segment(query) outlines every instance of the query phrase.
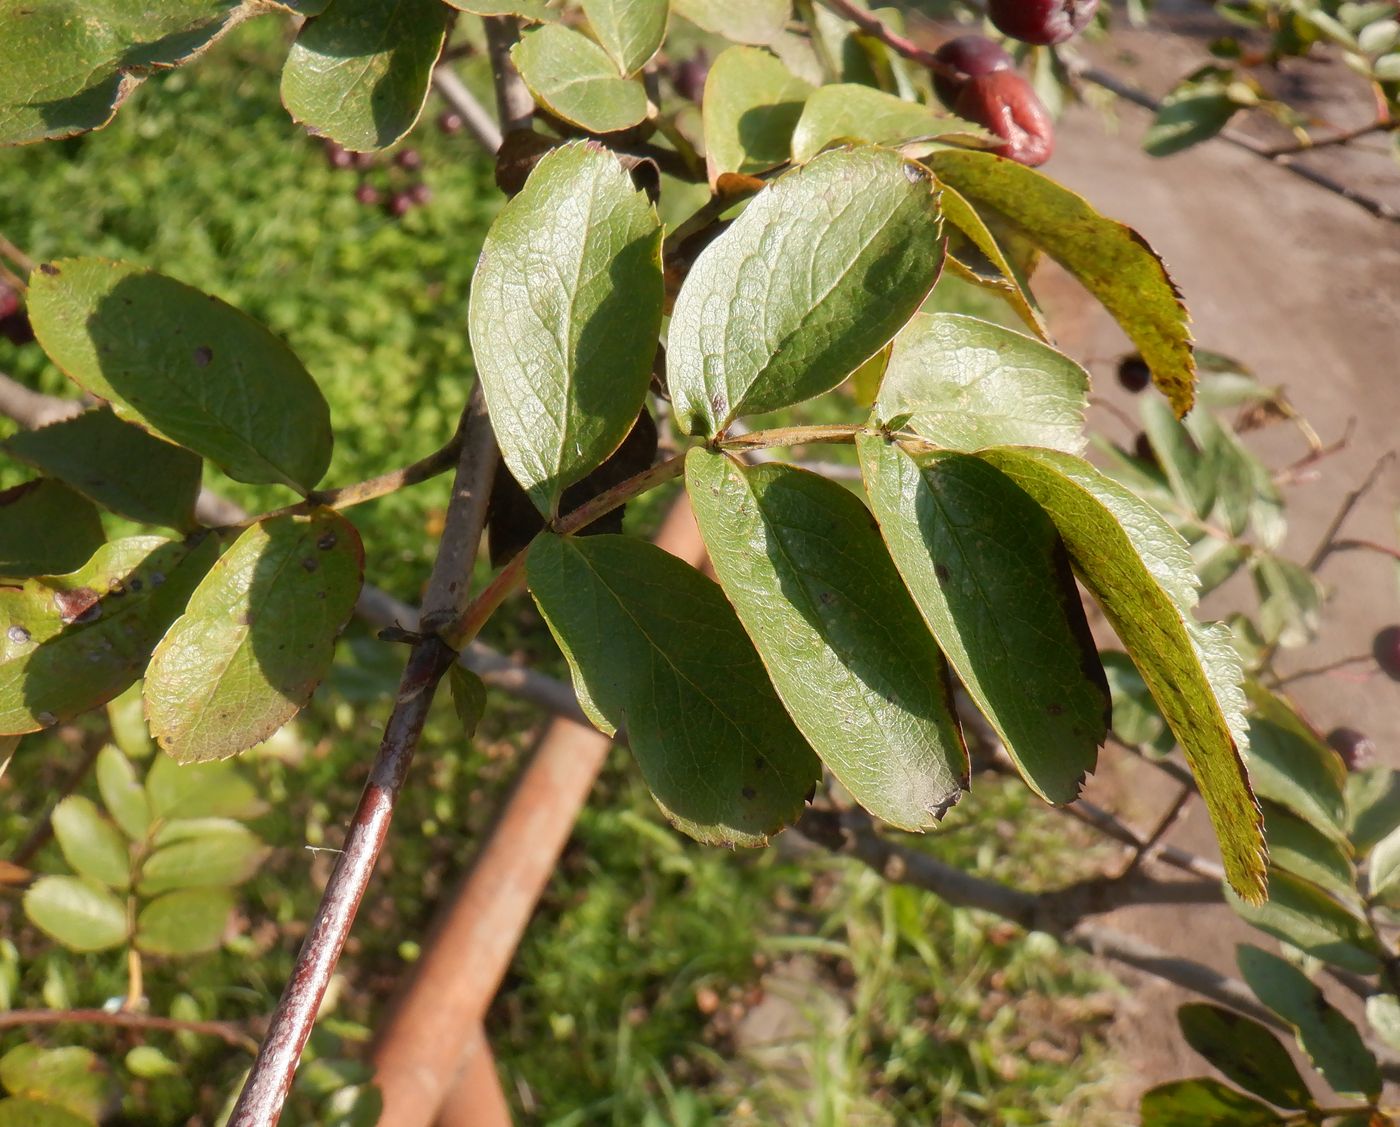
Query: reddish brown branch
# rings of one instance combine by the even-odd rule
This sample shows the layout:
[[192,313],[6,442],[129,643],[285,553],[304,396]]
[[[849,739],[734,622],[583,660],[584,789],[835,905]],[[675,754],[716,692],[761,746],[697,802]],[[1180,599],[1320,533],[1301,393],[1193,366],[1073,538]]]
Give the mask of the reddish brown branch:
[[177,1033],[184,1032],[219,1038],[232,1046],[254,1053],[259,1045],[246,1025],[228,1021],[193,1021],[129,1011],[110,1011],[97,1009],[47,1010],[27,1010],[0,1011],[0,1028],[70,1024],[98,1025],[137,1030]]

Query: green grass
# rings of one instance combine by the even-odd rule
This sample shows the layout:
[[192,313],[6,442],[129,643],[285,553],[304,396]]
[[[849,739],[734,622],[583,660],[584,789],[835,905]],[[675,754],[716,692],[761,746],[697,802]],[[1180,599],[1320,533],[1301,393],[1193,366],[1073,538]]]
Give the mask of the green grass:
[[[761,854],[705,850],[666,827],[624,751],[612,755],[489,1017],[489,1035],[521,1124],[887,1123],[993,1124],[1094,1123],[1084,1101],[1104,1071],[1094,1032],[1106,980],[1084,959],[817,853],[789,838]],[[338,440],[329,482],[353,481],[425,454],[449,437],[472,377],[464,320],[471,268],[499,197],[472,142],[421,128],[410,142],[423,152],[434,201],[399,221],[354,202],[357,174],[328,168],[320,145],[291,123],[277,101],[277,68],[286,33],[274,20],[246,24],[198,65],[147,82],[104,132],[60,144],[0,152],[0,231],[39,258],[95,253],[135,260],[222,296],[272,326],[302,356],[330,399]],[[404,652],[351,627],[329,680],[277,748],[245,759],[272,809],[256,826],[276,850],[245,893],[241,933],[216,955],[146,968],[153,1011],[232,1019],[266,1014],[279,992],[331,861],[304,848],[334,840],[355,801],[389,706]],[[333,1122],[310,1090],[355,1053],[520,761],[547,718],[495,692],[479,739],[464,747],[449,705],[435,707],[387,851],[337,980],[332,1018],[319,1030],[291,1122]],[[1017,785],[981,781],[940,831],[916,843],[976,872],[1033,885],[1066,878],[1067,856],[1091,864],[1083,842]],[[141,1081],[120,1071],[128,1034],[45,1030],[42,1042],[89,1044],[118,1066],[130,1122],[211,1122],[248,1062],[216,1042],[183,1036],[151,1039],[181,1064],[183,1076]],[[126,988],[122,955],[72,956],[43,941],[5,900],[0,907],[17,958],[0,958],[0,982],[12,1005],[97,1006]],[[373,582],[411,601],[427,577],[447,488],[441,480],[355,510]],[[0,850],[9,851],[71,769],[76,751],[50,735],[28,738],[0,786]],[[807,1032],[778,1054],[742,1050],[746,1011],[791,980],[803,982],[789,1013]],[[491,624],[488,640],[557,674],[562,664],[530,605],[518,600]],[[0,341],[0,369],[44,390],[72,392],[39,352]],[[286,502],[277,490],[237,485],[209,471],[208,482],[252,507]],[[940,285],[939,302],[990,313],[977,295]],[[828,396],[805,419],[856,417],[849,402]],[[630,513],[634,528],[655,522],[659,497]],[[369,177],[382,187],[401,174],[382,163]],[[0,1051],[26,1039],[18,1031],[0,1038]],[[40,867],[61,866],[51,846]]]

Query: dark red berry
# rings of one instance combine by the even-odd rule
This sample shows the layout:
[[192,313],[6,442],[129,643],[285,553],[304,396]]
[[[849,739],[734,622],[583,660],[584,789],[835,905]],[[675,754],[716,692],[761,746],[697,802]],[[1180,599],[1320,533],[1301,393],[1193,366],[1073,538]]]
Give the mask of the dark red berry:
[[356,152],[351,155],[354,168],[361,171],[366,171],[374,167],[376,160],[375,154],[370,152]]
[[934,53],[934,58],[956,74],[933,72],[933,83],[937,95],[946,106],[952,108],[967,79],[1003,70],[1014,70],[1014,60],[997,42],[980,35],[965,35],[945,42]]
[[18,291],[4,281],[0,281],[0,321],[8,318],[19,312],[22,306],[22,302]]
[[432,198],[432,191],[428,184],[424,182],[419,182],[414,184],[408,189],[408,193],[412,201],[415,205],[424,205],[430,202]]
[[1326,735],[1326,743],[1339,754],[1349,770],[1355,771],[1365,769],[1374,763],[1376,756],[1376,749],[1372,740],[1362,732],[1346,727],[1337,727]]
[[396,218],[400,218],[409,213],[416,204],[410,192],[406,191],[396,191],[391,196],[388,202],[387,207],[389,214]]
[[989,0],[988,14],[993,24],[1007,36],[1032,44],[1046,46],[1064,42],[1082,30],[1092,19],[1098,7],[1098,0]]
[[1028,82],[1014,71],[997,71],[968,79],[953,105],[954,113],[979,125],[1003,140],[1003,144],[993,150],[997,154],[1029,166],[1037,166],[1048,160],[1053,150],[1053,124],[1048,112]]
[[438,130],[445,135],[454,135],[460,133],[465,124],[461,115],[452,110],[445,110],[435,119]]
[[1151,385],[1151,371],[1141,356],[1134,354],[1126,357],[1121,360],[1118,367],[1118,379],[1121,385],[1130,392],[1139,393]]
[[682,97],[699,104],[702,100],[704,88],[708,76],[709,62],[707,54],[702,48],[694,56],[677,64],[672,72],[672,81],[676,90]]
[[356,201],[365,206],[376,206],[382,201],[382,195],[378,189],[367,183],[362,183],[357,188],[355,194]]
[[24,345],[34,341],[35,335],[30,321],[25,311],[21,310],[11,315],[0,319],[0,335],[16,346]]
[[1139,432],[1134,441],[1133,452],[1136,457],[1155,466],[1158,462],[1157,455],[1148,438],[1144,432]]
[[338,170],[344,170],[353,167],[355,156],[334,141],[327,141],[325,145],[325,153],[327,161],[331,168]]
[[416,171],[422,167],[423,161],[420,153],[416,149],[409,148],[399,151],[394,157],[394,164],[400,168],[409,171]]
[[1400,682],[1400,625],[1391,625],[1378,632],[1373,641],[1373,655],[1381,670],[1392,679]]

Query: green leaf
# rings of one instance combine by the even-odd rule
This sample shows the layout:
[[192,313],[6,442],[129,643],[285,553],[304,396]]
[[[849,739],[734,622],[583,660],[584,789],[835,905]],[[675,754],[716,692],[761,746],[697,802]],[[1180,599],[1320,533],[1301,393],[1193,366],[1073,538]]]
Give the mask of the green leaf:
[[1246,982],[1263,1003],[1295,1028],[1300,1046],[1327,1082],[1340,1093],[1375,1099],[1381,1090],[1381,1077],[1374,1057],[1353,1025],[1325,999],[1320,989],[1297,968],[1280,957],[1250,945],[1241,945],[1236,953],[1239,969]]
[[1108,682],[1113,704],[1111,730],[1120,741],[1134,747],[1148,747],[1157,751],[1168,751],[1175,746],[1175,741],[1144,680],[1129,656],[1125,652],[1104,650],[1099,654]]
[[0,587],[0,620],[9,625],[0,640],[0,733],[19,734],[62,723],[115,697],[138,678],[158,640],[183,609],[197,582],[212,563],[217,550],[216,537],[205,535],[193,545],[154,537],[132,537],[105,544],[83,568],[67,575],[28,580],[22,588]]
[[940,203],[949,233],[948,259],[950,268],[967,280],[996,294],[1008,303],[1025,325],[1039,338],[1049,342],[1049,331],[1029,289],[1023,272],[1008,258],[987,224],[966,199],[946,184],[940,187]]
[[329,463],[332,441],[328,406],[311,377],[286,344],[257,322],[222,301],[168,277],[127,264],[98,258],[77,258],[42,264],[31,278],[27,305],[37,338],[52,360],[89,393],[110,401],[119,417],[148,427],[159,435],[210,459],[237,481],[285,484],[305,494],[318,483]]
[[1327,895],[1311,882],[1284,872],[1270,865],[1268,879],[1269,899],[1258,905],[1247,905],[1228,893],[1227,898],[1238,913],[1253,926],[1317,958],[1360,974],[1376,974],[1380,966],[1371,929],[1363,920]]
[[791,0],[671,0],[674,11],[703,29],[736,42],[762,46],[770,42],[783,32],[792,14]]
[[615,62],[623,75],[629,76],[641,70],[661,46],[666,33],[669,10],[667,0],[582,0],[582,8],[595,37]]
[[687,454],[687,490],[716,575],[754,643],[787,710],[820,757],[859,804],[886,823],[916,831],[938,822],[969,782],[967,753],[953,709],[946,662],[922,625],[866,507],[848,489],[819,475],[773,463],[748,468],[698,447]]
[[152,1079],[163,1076],[181,1075],[182,1067],[154,1046],[141,1045],[134,1047],[127,1052],[123,1062],[127,1071],[138,1077],[145,1079]]
[[95,1119],[77,1115],[53,1104],[22,1097],[0,1098],[0,1127],[92,1127]]
[[1147,362],[1154,380],[1179,415],[1184,415],[1194,401],[1195,367],[1186,311],[1171,277],[1144,239],[1129,227],[1101,216],[1081,197],[1034,170],[1010,160],[979,152],[939,151],[924,161],[934,173],[980,209],[993,209],[1016,234],[1032,241],[1076,277],[1112,314]]
[[645,542],[611,534],[575,540],[546,534],[536,541],[527,561],[528,583],[541,611],[569,662],[580,701],[593,723],[609,735],[623,726],[648,786],[666,815],[685,833],[710,844],[761,845],[800,814],[806,796],[819,778],[820,764],[776,698],[761,662],[719,586],[682,561]]
[[804,164],[830,143],[841,140],[891,145],[946,133],[978,134],[982,131],[974,124],[934,112],[930,107],[857,83],[839,83],[819,87],[807,99],[792,136],[792,160]]
[[1365,1010],[1368,1023],[1383,1042],[1391,1048],[1400,1050],[1400,998],[1393,994],[1381,993],[1372,995],[1366,999]]
[[735,46],[727,49],[710,65],[701,106],[708,174],[712,183],[724,172],[750,174],[765,171],[788,161],[792,136],[812,86],[791,73],[781,61],[762,49]]
[[355,527],[335,512],[323,509],[306,516],[287,515],[260,520],[244,532],[195,590],[184,613],[171,627],[154,652],[143,683],[146,714],[155,741],[178,762],[225,758],[267,739],[302,708],[332,665],[335,639],[351,617],[363,580],[364,553]]
[[266,808],[254,789],[232,763],[222,762],[181,765],[167,755],[157,753],[146,778],[146,790],[152,816],[161,819],[192,819],[210,817],[249,819],[261,814]]
[[464,735],[469,739],[474,735],[484,713],[487,701],[487,689],[480,676],[455,662],[449,670],[449,683],[455,711],[462,725]]
[[137,917],[134,944],[140,950],[147,954],[177,956],[197,954],[213,950],[220,946],[234,903],[231,893],[224,888],[194,888],[169,892],[147,903]]
[[32,1044],[23,1044],[12,1049],[0,1059],[0,1082],[13,1096],[41,1101],[81,1117],[84,1122],[94,1122],[110,1115],[119,1092],[107,1066],[90,1050],[76,1046],[48,1049]]
[[135,5],[126,0],[48,0],[38,3],[7,3],[0,7],[0,146],[71,136],[106,125],[126,97],[151,73],[186,63],[257,6],[232,0],[159,0]]
[[635,126],[648,116],[648,102],[644,86],[634,79],[620,77],[617,68],[605,50],[581,33],[557,24],[546,24],[525,34],[511,50],[511,58],[534,99],[556,116],[590,133],[612,133]]
[[1390,768],[1376,767],[1348,773],[1345,782],[1346,827],[1347,835],[1359,856],[1363,856],[1380,841],[1400,826],[1400,773]]
[[1165,95],[1143,140],[1143,148],[1150,155],[1160,157],[1176,153],[1213,137],[1221,131],[1240,107],[1226,91],[1232,71],[1228,68],[1207,66],[1189,76]]
[[1134,661],[1186,756],[1210,814],[1230,884],[1247,900],[1258,900],[1264,893],[1264,843],[1261,818],[1239,751],[1247,745],[1240,663],[1224,626],[1203,627],[1191,615],[1196,583],[1190,557],[1180,537],[1152,507],[1080,459],[1055,451],[1003,448],[981,455],[1009,476],[1047,511],[1063,538],[1077,575],[1097,600]]
[[1108,689],[1058,534],[1039,507],[1003,475],[973,456],[943,452],[914,455],[879,435],[863,435],[857,441],[865,487],[891,555],[921,613],[970,696],[994,727],[1029,786],[1048,801],[1063,804],[1077,797],[1084,775],[1092,770],[1107,730],[1110,708]]
[[1210,512],[1215,501],[1214,483],[1207,472],[1208,468],[1199,449],[1184,425],[1175,418],[1170,408],[1159,400],[1149,398],[1142,401],[1140,411],[1144,429],[1159,466],[1171,485],[1173,493],[1195,516],[1205,518]]
[[1358,902],[1356,875],[1349,852],[1334,839],[1282,807],[1264,801],[1265,832],[1271,862],[1278,868],[1314,883],[1345,903]]
[[699,255],[677,298],[669,325],[667,362],[676,418],[685,433],[711,435],[722,432],[738,417],[788,406],[830,390],[882,348],[913,315],[938,277],[943,247],[937,201],[921,168],[885,149],[832,150],[782,177],[759,194],[732,225]]
[[39,478],[0,492],[0,578],[16,579],[65,573],[81,567],[103,544],[105,535],[97,509],[87,500],[59,481]]
[[25,914],[36,927],[69,949],[81,952],[104,950],[122,945],[127,939],[126,903],[94,881],[68,876],[42,876],[25,893],[23,903]]
[[1338,755],[1318,738],[1284,700],[1260,687],[1250,685],[1249,690],[1253,710],[1249,718],[1249,747],[1246,760],[1256,793],[1293,811],[1309,824],[1340,843],[1345,842],[1345,769]]
[[146,724],[142,699],[142,685],[138,680],[107,703],[105,709],[107,720],[111,730],[111,739],[118,749],[130,758],[144,760],[153,752],[154,746]]
[[78,874],[119,890],[126,889],[130,883],[131,860],[127,841],[115,824],[104,817],[92,801],[80,795],[69,795],[57,804],[51,817],[54,835],[68,865]]
[[908,427],[942,448],[970,451],[993,445],[1037,445],[1078,453],[1084,447],[1083,428],[1089,377],[1079,365],[1046,344],[1000,326],[968,316],[949,313],[917,313],[896,338],[875,408],[877,418],[884,422],[902,415],[910,416]]
[[142,896],[151,896],[176,889],[204,887],[230,887],[243,883],[255,873],[269,852],[259,837],[235,820],[220,818],[200,818],[171,821],[162,826],[155,839],[156,848],[143,863],[137,886]]
[[533,170],[523,191],[500,212],[489,232],[473,278],[469,315],[473,354],[507,466],[545,516],[554,516],[563,490],[602,463],[627,436],[645,400],[661,322],[664,289],[660,260],[661,228],[654,209],[610,152],[575,142],[548,153]]
[[1290,1109],[1303,1109],[1315,1106],[1312,1096],[1287,1051],[1275,1035],[1257,1021],[1216,1005],[1194,1002],[1178,1008],[1178,1021],[1187,1043],[1235,1084],[1279,1107]]
[[1400,888],[1400,829],[1396,829],[1377,842],[1371,852],[1368,869],[1368,890],[1371,897],[1391,901],[1395,899],[1396,890]]
[[323,14],[306,21],[289,53],[281,81],[282,102],[295,121],[353,151],[385,149],[407,135],[417,121],[427,98],[433,69],[443,44],[451,12],[437,0],[335,0]]
[[1141,1103],[1141,1127],[1274,1127],[1287,1122],[1267,1106],[1212,1079],[1196,1079],[1163,1084],[1149,1090],[1143,1095]]
[[143,841],[150,825],[150,810],[146,795],[129,760],[116,746],[109,744],[102,748],[96,760],[95,773],[99,793],[108,812],[121,830],[133,841]]
[[1265,639],[1287,648],[1296,648],[1307,644],[1315,638],[1320,624],[1320,614],[1324,593],[1322,586],[1314,574],[1306,568],[1283,558],[1271,555],[1256,555],[1252,561],[1252,571],[1259,600],[1258,625]]
[[558,20],[560,16],[558,10],[548,7],[545,0],[446,0],[451,6],[463,11],[482,16],[515,16],[531,22],[549,22]]
[[142,428],[119,420],[109,408],[98,408],[36,430],[17,433],[2,445],[6,453],[65,483],[102,507],[135,521],[188,531],[196,527],[194,508],[201,484],[201,459],[181,448],[153,437]]

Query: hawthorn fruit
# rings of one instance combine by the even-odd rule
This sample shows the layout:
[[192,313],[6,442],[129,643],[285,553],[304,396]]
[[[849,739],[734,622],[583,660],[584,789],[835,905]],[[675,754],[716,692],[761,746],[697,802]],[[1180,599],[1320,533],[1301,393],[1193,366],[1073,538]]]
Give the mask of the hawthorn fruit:
[[1134,354],[1126,357],[1121,360],[1118,367],[1118,379],[1122,387],[1133,393],[1139,393],[1151,385],[1151,374],[1148,366],[1141,356]]
[[363,182],[356,188],[355,197],[360,204],[367,206],[377,206],[382,200],[381,192],[372,185]]
[[993,150],[996,154],[1029,166],[1038,166],[1048,160],[1053,150],[1053,124],[1048,112],[1028,82],[1014,71],[996,71],[968,79],[952,107],[956,114],[983,127],[1004,142]]
[[413,148],[406,148],[394,155],[394,164],[407,171],[417,171],[422,167],[423,161],[420,152]]
[[934,53],[934,59],[957,72],[956,76],[934,71],[932,78],[937,97],[950,109],[954,106],[967,80],[1000,71],[1014,70],[1014,60],[997,42],[980,35],[964,35],[945,42]]
[[410,191],[396,191],[390,197],[387,205],[387,209],[390,215],[396,218],[401,218],[413,209],[415,202]]
[[1098,6],[1098,0],[989,0],[988,14],[994,26],[1008,36],[1033,45],[1048,46],[1064,42],[1082,30],[1093,18]]
[[1393,680],[1400,681],[1400,625],[1391,625],[1378,632],[1373,641],[1373,655],[1378,665],[1384,673]]
[[706,52],[702,49],[690,58],[676,64],[672,72],[672,84],[680,96],[697,104],[701,102],[709,68],[709,60]]
[[334,141],[326,141],[324,148],[327,161],[331,169],[340,170],[351,169],[354,165],[354,155]]
[[1368,736],[1354,729],[1342,726],[1334,729],[1326,735],[1326,742],[1343,760],[1348,770],[1357,771],[1369,767],[1375,761],[1376,751],[1374,743]]
[[437,128],[443,134],[449,136],[459,134],[466,125],[461,115],[452,110],[443,110],[436,119]]

